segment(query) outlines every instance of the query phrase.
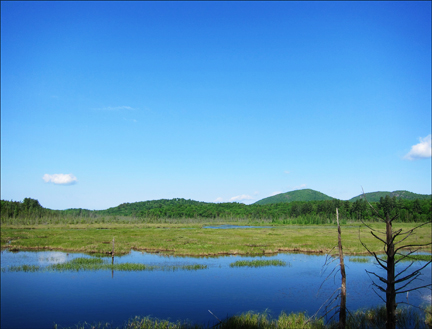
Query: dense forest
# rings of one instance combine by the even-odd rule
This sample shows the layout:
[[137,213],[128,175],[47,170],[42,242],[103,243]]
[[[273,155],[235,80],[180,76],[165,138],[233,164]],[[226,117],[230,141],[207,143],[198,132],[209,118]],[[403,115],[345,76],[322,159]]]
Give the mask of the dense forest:
[[[125,203],[113,208],[102,210],[70,209],[64,210],[53,210],[42,207],[38,201],[30,198],[25,198],[22,202],[1,200],[1,223],[23,222],[15,219],[27,219],[33,222],[43,223],[45,219],[57,219],[62,222],[67,219],[73,223],[99,222],[109,218],[109,222],[120,218],[131,218],[135,221],[141,221],[171,219],[193,219],[197,221],[214,220],[232,221],[243,220],[258,221],[262,220],[285,224],[323,224],[335,222],[335,209],[339,208],[339,215],[342,221],[374,220],[375,214],[364,199],[358,199],[353,202],[335,199],[316,201],[296,201],[288,203],[278,203],[262,205],[255,204],[247,205],[240,203],[208,203],[182,199],[168,199],[131,203]],[[410,200],[387,196],[376,202],[371,203],[382,215],[385,213],[398,214],[400,222],[421,222],[430,220],[432,216],[432,199],[421,199]]]

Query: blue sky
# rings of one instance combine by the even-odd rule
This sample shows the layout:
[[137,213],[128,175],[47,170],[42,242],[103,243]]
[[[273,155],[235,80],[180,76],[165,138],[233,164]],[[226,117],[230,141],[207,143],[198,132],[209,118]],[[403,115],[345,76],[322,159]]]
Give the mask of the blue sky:
[[183,198],[209,202],[254,202],[276,193],[307,187],[344,200],[360,194],[362,186],[366,192],[404,190],[425,194],[431,194],[431,2],[14,2],[1,2],[1,198],[7,200],[38,199],[43,206],[54,209],[78,208],[105,209],[122,203],[159,199]]

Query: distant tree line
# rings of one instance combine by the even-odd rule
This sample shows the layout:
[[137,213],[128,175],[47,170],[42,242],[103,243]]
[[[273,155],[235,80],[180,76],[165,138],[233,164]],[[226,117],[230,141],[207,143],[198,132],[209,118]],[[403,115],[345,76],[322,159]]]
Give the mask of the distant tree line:
[[[335,209],[339,208],[339,216],[344,221],[373,220],[376,216],[368,206],[365,200],[359,199],[354,202],[335,199],[323,201],[298,201],[287,203],[278,203],[263,205],[247,205],[240,203],[208,203],[182,199],[160,200],[121,204],[117,207],[101,210],[74,209],[60,210],[53,210],[42,207],[37,200],[26,198],[21,202],[1,200],[1,219],[21,218],[36,219],[45,217],[52,218],[98,218],[107,216],[111,217],[116,216],[131,217],[137,220],[143,219],[210,219],[233,220],[245,219],[250,220],[269,220],[273,222],[287,224],[291,223],[318,224],[331,223],[335,218]],[[432,216],[432,200],[409,200],[386,196],[380,198],[380,201],[371,203],[382,215],[386,213],[399,215],[399,222],[421,222],[430,220]]]

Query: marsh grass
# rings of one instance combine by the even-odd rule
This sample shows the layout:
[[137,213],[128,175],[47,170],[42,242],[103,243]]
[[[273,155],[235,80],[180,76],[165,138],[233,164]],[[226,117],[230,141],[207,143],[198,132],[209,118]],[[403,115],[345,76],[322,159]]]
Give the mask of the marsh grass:
[[[222,329],[295,329],[301,328],[308,329],[320,329],[325,328],[322,320],[311,320],[303,313],[292,313],[288,315],[282,312],[278,319],[273,319],[265,313],[257,313],[250,312],[231,317],[216,325],[208,325],[192,324],[189,322],[174,322],[146,317],[142,318],[138,317],[131,319],[123,326],[115,329],[202,329],[209,329],[213,328]],[[83,329],[114,329],[109,323],[105,324],[91,324],[85,323],[82,325],[75,326],[72,328]],[[56,324],[53,328],[57,328]]]
[[426,315],[425,318],[425,322],[431,329],[432,327],[432,305],[428,305],[425,310]]
[[233,316],[222,322],[218,328],[223,329],[255,329],[262,328],[269,329],[302,328],[306,329],[319,328],[325,328],[322,320],[312,320],[307,317],[305,313],[292,313],[288,315],[283,311],[277,319],[273,319],[265,313],[259,313],[249,312],[238,316]]
[[[395,260],[399,260],[402,262],[422,261],[432,261],[432,254],[430,255],[423,255],[425,254],[419,255],[410,255],[404,258],[403,257],[405,256],[397,254],[396,256],[395,254]],[[387,256],[383,255],[385,256],[380,257],[385,260],[387,259]]]
[[[373,308],[364,310],[358,310],[347,319],[347,329],[358,329],[381,328],[386,328],[386,307],[384,305]],[[426,322],[425,317],[421,312],[415,311],[413,308],[407,307],[397,308],[396,313],[396,328],[402,329],[403,328],[410,328],[425,329],[429,328]],[[338,322],[331,322],[333,323],[327,324],[329,328],[334,329],[338,328]]]
[[353,256],[349,257],[349,261],[353,262],[364,263],[368,263],[372,261],[369,258],[365,257],[351,257]]
[[[333,248],[337,231],[333,225],[311,225],[307,226],[281,225],[270,228],[229,229],[222,230],[212,229],[205,229],[201,227],[211,223],[203,222],[199,224],[195,223],[171,224],[167,223],[157,224],[126,224],[114,223],[96,224],[56,225],[12,226],[2,225],[1,232],[1,246],[13,251],[26,250],[53,250],[89,253],[109,254],[112,249],[111,241],[115,236],[115,255],[128,254],[132,250],[190,256],[212,256],[232,254],[245,255],[254,255],[273,254],[281,252],[306,252],[327,253]],[[368,253],[359,241],[359,225],[344,226],[344,252],[348,255],[364,255]],[[370,250],[379,253],[383,251],[379,241],[373,238],[368,230],[360,228],[361,240],[367,245]],[[414,243],[421,244],[429,243],[432,239],[430,225],[426,225],[418,229],[418,236],[412,238]],[[415,224],[407,223],[401,223],[396,226],[406,231],[413,228]],[[377,229],[383,229],[382,225],[375,223],[370,226]],[[432,252],[432,246],[422,249],[428,252]]]
[[72,271],[91,271],[104,270],[127,271],[171,271],[184,270],[191,271],[207,269],[207,265],[197,264],[187,265],[151,265],[153,266],[139,263],[127,263],[111,264],[100,258],[88,258],[80,257],[65,263],[52,264],[48,266],[28,265],[12,266],[5,268],[1,268],[2,272],[42,272],[53,271],[57,272]]
[[[322,319],[316,319],[310,318],[304,313],[293,313],[289,314],[282,312],[278,318],[272,318],[266,312],[260,313],[249,312],[230,317],[215,325],[211,324],[204,325],[200,324],[193,324],[189,322],[173,322],[147,317],[142,318],[138,317],[130,319],[122,327],[116,327],[116,329],[209,329],[213,328],[222,329],[296,329],[300,328],[307,329],[334,329],[338,328],[338,322],[334,321],[327,323]],[[369,309],[359,310],[353,313],[347,318],[346,329],[368,329],[385,328],[386,314],[385,305]],[[397,308],[397,328],[401,329],[404,328],[428,329],[431,321],[431,315],[425,315],[410,308]],[[108,323],[91,324],[86,323],[72,327],[78,329],[115,329]],[[428,306],[430,312],[432,307]],[[56,324],[53,328],[57,328]]]
[[287,266],[286,262],[279,260],[249,260],[251,261],[245,260],[241,260],[243,261],[237,261],[228,265],[231,267],[255,267],[278,266]]
[[3,268],[2,267],[2,271],[3,273],[3,269],[7,270],[6,269],[11,272],[37,272],[41,270],[43,268],[37,265],[21,265],[19,266],[11,266],[7,268]]

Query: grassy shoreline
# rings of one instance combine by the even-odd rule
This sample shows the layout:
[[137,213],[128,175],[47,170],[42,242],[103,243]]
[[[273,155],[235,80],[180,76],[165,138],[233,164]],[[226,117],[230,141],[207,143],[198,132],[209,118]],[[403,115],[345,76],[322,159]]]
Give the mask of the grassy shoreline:
[[[126,254],[133,250],[184,256],[256,255],[271,254],[282,252],[327,253],[337,244],[337,230],[335,225],[274,225],[270,228],[226,229],[209,229],[201,228],[208,223],[192,224],[122,224],[112,223],[108,224],[46,225],[1,225],[1,248],[7,248],[12,251],[29,250],[53,250],[75,252],[109,254],[112,249],[112,239],[115,238],[115,255]],[[361,244],[359,238],[359,232],[361,239],[371,251],[382,253],[382,244],[371,236],[369,229],[357,223],[342,225],[342,241],[345,255],[364,255],[368,253]],[[432,242],[431,224],[427,224],[417,230],[415,235],[410,238],[412,243],[423,244]],[[415,227],[415,223],[395,223],[394,229],[402,228],[404,232]],[[379,223],[372,223],[371,226],[376,229],[384,230],[384,225]],[[431,253],[431,245],[421,250]],[[223,222],[222,224],[240,224]]]
[[[97,328],[101,329],[209,329],[213,328],[222,329],[296,329],[300,328],[307,329],[335,329],[339,327],[336,319],[328,323],[323,319],[309,318],[306,313],[292,313],[288,314],[283,312],[275,319],[264,313],[247,312],[240,315],[232,316],[215,325],[211,325],[193,324],[189,322],[175,322],[147,317],[140,318],[140,317],[131,318],[122,327],[113,327],[110,323],[88,324],[90,323],[79,324],[73,327],[77,329]],[[386,321],[386,314],[385,305],[373,308],[357,310],[348,316],[346,325],[346,329],[371,328],[384,328]],[[423,328],[427,329],[432,327],[431,306],[428,306],[424,313],[419,313],[410,308],[403,307],[398,309],[396,314],[398,328]],[[58,328],[57,323],[54,328]]]

